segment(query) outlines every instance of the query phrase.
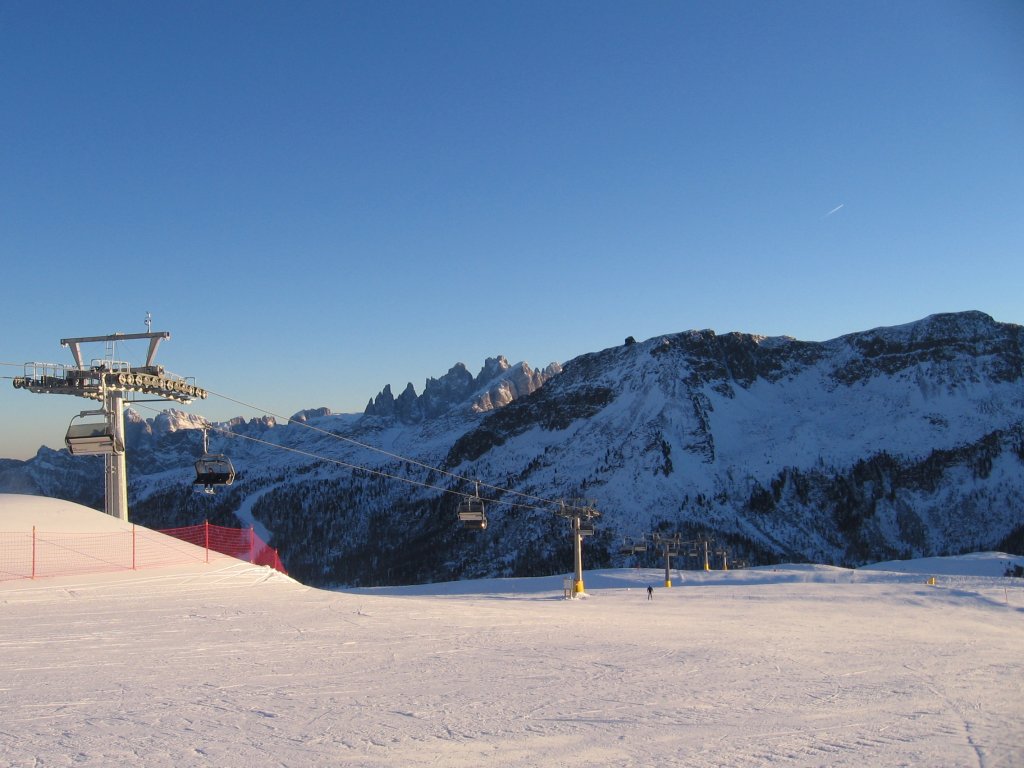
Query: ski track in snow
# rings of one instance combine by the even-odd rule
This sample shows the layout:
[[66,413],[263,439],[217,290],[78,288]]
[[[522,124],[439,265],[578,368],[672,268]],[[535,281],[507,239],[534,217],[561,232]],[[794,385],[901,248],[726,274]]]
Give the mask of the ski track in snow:
[[[1024,763],[1020,689],[1024,673],[1024,579],[999,576],[1016,558],[994,552],[882,564],[854,571],[826,566],[795,565],[727,572],[686,572],[648,601],[645,586],[662,584],[661,570],[588,571],[586,599],[562,599],[562,576],[476,581],[335,592],[308,588],[273,570],[226,558],[139,572],[0,582],[0,766],[291,766],[590,766],[647,767],[934,766],[1016,768]],[[63,501],[8,495],[0,499],[0,528],[75,531],[120,529],[128,524]]]
[[588,598],[561,600],[560,577],[532,580],[478,582],[476,593],[450,594],[446,585],[418,588],[434,594],[391,594],[399,589],[333,592],[307,588],[264,568],[224,562],[206,567],[0,585],[0,763],[15,766],[125,765],[596,766],[862,766],[869,765],[1018,766],[1024,763],[1024,729],[1018,716],[1023,676],[1024,585],[1019,578],[944,577],[932,588],[918,575],[798,567],[724,574],[685,574],[686,582],[647,598],[643,587],[664,577],[657,570],[591,573]]

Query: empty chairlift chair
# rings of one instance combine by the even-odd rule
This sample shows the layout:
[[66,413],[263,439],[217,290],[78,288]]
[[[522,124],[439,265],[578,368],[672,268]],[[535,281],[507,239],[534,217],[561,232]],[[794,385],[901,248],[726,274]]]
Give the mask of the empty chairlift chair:
[[235,470],[230,460],[223,454],[212,454],[208,451],[207,434],[204,429],[203,442],[204,453],[195,463],[196,478],[194,484],[203,488],[204,492],[211,494],[215,493],[216,487],[231,485],[235,478]]
[[464,528],[475,530],[484,530],[487,526],[487,520],[483,501],[479,496],[478,488],[475,496],[471,497],[464,497],[460,502],[457,509],[458,518]]
[[96,422],[87,422],[83,421],[76,423],[75,419],[81,419],[88,415],[105,415],[103,411],[84,412],[73,418],[66,434],[65,443],[70,453],[74,455],[102,455],[119,453],[123,452],[123,446],[115,434],[113,428],[107,420]]

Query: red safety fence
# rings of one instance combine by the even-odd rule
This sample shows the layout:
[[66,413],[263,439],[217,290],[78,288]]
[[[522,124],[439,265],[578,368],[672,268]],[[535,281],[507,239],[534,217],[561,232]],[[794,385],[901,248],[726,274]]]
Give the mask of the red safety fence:
[[246,529],[236,529],[213,525],[207,522],[201,525],[159,530],[159,532],[204,548],[234,557],[254,564],[268,566],[283,573],[287,573],[281,561],[277,550],[269,547],[255,532],[253,527]]
[[[133,526],[128,530],[100,533],[72,532],[40,532],[33,527],[32,532],[0,532],[0,581],[15,579],[63,576],[160,567],[210,561],[210,552],[220,553],[259,565],[266,565],[286,574],[276,550],[271,549],[252,529],[233,529],[206,524],[158,532]],[[181,541],[186,541],[200,548],[182,546]]]

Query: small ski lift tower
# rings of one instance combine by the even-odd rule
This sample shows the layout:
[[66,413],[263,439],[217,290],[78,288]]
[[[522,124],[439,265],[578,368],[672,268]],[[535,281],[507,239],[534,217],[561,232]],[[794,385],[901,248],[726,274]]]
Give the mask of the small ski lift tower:
[[[61,339],[61,345],[70,349],[74,362],[73,366],[48,363],[25,363],[24,376],[14,377],[12,384],[17,389],[25,389],[33,393],[73,395],[101,402],[101,410],[80,412],[78,419],[90,415],[104,415],[104,423],[71,423],[65,438],[69,451],[74,454],[104,454],[105,512],[111,516],[128,521],[127,481],[123,412],[125,397],[142,395],[189,404],[196,398],[206,398],[208,393],[184,378],[166,372],[163,367],[155,364],[156,351],[161,341],[170,337],[170,332],[150,332],[151,318],[147,313],[147,332],[134,334],[116,333],[112,335]],[[149,347],[145,365],[133,367],[130,363],[114,360],[114,348],[119,341],[148,339]],[[83,359],[81,345],[88,343],[104,343],[107,352],[106,356],[87,365]]]
[[208,436],[207,429],[203,428],[203,454],[195,463],[196,478],[193,485],[202,486],[205,493],[214,494],[217,486],[224,486],[231,485],[235,478],[235,470],[229,458],[223,454],[210,454],[208,446]]
[[464,497],[460,502],[457,509],[458,518],[462,523],[464,528],[476,530],[484,530],[487,526],[487,520],[483,501],[479,495],[479,482],[476,486],[475,496],[470,497]]
[[721,561],[723,571],[729,571],[728,562],[729,550],[723,546],[715,550],[715,555],[719,557]]
[[596,501],[587,499],[575,499],[568,505],[562,500],[556,514],[568,519],[571,526],[574,554],[574,573],[571,596],[575,597],[585,592],[582,570],[582,538],[594,534],[593,518],[600,516],[600,512],[596,509]]
[[669,589],[672,585],[670,572],[671,564],[671,558],[678,555],[681,543],[681,535],[678,533],[671,535],[654,532],[652,535],[652,540],[655,546],[659,547],[664,558],[665,577],[664,586]]

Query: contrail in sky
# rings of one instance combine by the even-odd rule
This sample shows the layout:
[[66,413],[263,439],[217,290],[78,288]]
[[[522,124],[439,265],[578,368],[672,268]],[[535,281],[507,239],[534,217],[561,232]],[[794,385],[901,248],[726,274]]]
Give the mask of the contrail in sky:
[[845,203],[840,203],[840,204],[828,212],[823,218],[826,218],[834,214],[842,208],[844,207]]

